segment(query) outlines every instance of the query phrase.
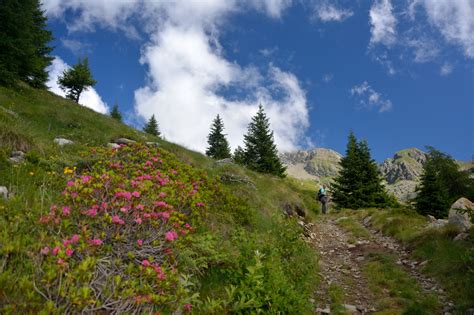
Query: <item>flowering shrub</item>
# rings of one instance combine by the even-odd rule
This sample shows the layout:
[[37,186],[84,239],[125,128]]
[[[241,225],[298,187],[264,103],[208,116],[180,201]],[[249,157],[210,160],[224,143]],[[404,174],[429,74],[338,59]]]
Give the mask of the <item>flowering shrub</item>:
[[62,193],[62,202],[51,206],[49,212],[39,218],[40,224],[45,224],[53,241],[40,247],[40,258],[36,284],[38,292],[48,301],[45,305],[46,311],[75,312],[104,312],[127,313],[161,311],[167,312],[180,309],[184,312],[191,311],[195,298],[189,288],[191,284],[185,275],[180,273],[174,251],[189,242],[194,227],[206,213],[207,206],[212,196],[210,189],[214,185],[204,174],[189,166],[181,163],[168,153],[162,150],[141,145],[135,145],[112,149],[95,148],[90,153],[98,162],[82,174],[77,174],[74,168],[66,167],[64,172],[69,178]]

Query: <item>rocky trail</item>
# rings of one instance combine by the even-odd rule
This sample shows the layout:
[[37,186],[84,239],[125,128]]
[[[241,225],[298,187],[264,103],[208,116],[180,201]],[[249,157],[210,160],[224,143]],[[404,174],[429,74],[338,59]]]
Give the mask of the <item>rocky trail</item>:
[[319,288],[315,295],[316,314],[332,314],[331,309],[331,291],[336,287],[343,291],[342,303],[341,307],[349,314],[370,314],[381,310],[377,308],[377,298],[369,288],[368,281],[363,271],[364,266],[370,254],[377,253],[388,253],[397,256],[396,263],[411,277],[416,279],[424,293],[431,293],[436,295],[443,308],[442,314],[449,315],[453,304],[447,297],[444,291],[436,281],[422,274],[420,270],[427,262],[419,262],[411,259],[409,251],[392,238],[384,235],[370,226],[370,216],[364,219],[361,225],[368,232],[366,237],[356,237],[337,224],[349,217],[335,217],[330,215],[320,218],[317,222],[304,225],[307,242],[311,242],[320,256],[320,267],[319,274],[321,281]]

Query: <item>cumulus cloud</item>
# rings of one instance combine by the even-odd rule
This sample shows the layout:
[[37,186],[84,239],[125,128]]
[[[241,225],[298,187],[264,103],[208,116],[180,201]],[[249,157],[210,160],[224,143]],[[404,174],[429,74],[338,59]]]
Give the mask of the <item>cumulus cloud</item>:
[[[135,91],[135,112],[139,116],[147,120],[153,113],[157,117],[163,135],[169,140],[202,152],[206,147],[206,141],[212,119],[218,114],[223,118],[230,144],[234,148],[241,144],[251,118],[256,112],[259,104],[263,105],[270,119],[271,126],[279,150],[284,151],[297,148],[301,143],[305,143],[304,132],[309,125],[306,96],[296,76],[270,63],[267,67],[257,68],[249,65],[243,66],[225,57],[225,48],[220,45],[219,36],[225,29],[226,16],[247,10],[257,10],[272,18],[279,18],[287,7],[292,3],[288,0],[268,0],[224,1],[216,0],[177,2],[162,1],[158,2],[146,1],[113,2],[103,0],[94,5],[88,6],[91,1],[83,0],[72,0],[67,2],[46,0],[45,5],[48,15],[57,16],[66,10],[75,10],[78,17],[73,26],[88,22],[90,30],[96,25],[117,29],[126,28],[130,18],[139,18],[149,39],[143,46],[140,62],[147,67],[147,80],[144,86]],[[102,18],[106,6],[112,9]],[[125,9],[124,14],[120,15],[115,13]]]
[[[71,67],[66,63],[59,57],[55,55],[55,59],[51,62],[53,63],[46,69],[49,73],[49,77],[46,85],[48,86],[49,90],[58,95],[65,97],[66,93],[60,88],[57,82],[59,76],[66,70]],[[103,114],[108,113],[109,109],[106,103],[102,100],[100,96],[94,88],[89,88],[82,93],[79,100],[79,104],[92,109],[98,112]]]
[[438,0],[434,1],[430,0],[413,0],[410,6],[410,12],[412,17],[414,17],[416,12],[417,7],[421,5],[424,9],[427,16],[428,22],[436,28],[448,42],[461,46],[465,55],[470,58],[474,58],[474,1],[470,0]]
[[343,9],[339,8],[332,4],[326,1],[322,1],[320,2],[316,2],[314,8],[314,13],[313,18],[320,21],[325,22],[340,22],[352,16],[353,12],[348,9]]
[[362,84],[353,86],[350,91],[351,95],[357,97],[359,100],[359,104],[364,107],[369,109],[376,108],[380,113],[385,112],[391,110],[392,106],[392,102],[390,100],[383,98],[381,94],[373,89],[366,80]]
[[390,0],[375,0],[369,12],[371,28],[371,33],[370,44],[372,45],[380,43],[389,46],[393,45],[396,41],[397,36],[396,31],[397,20],[393,13],[393,8]]

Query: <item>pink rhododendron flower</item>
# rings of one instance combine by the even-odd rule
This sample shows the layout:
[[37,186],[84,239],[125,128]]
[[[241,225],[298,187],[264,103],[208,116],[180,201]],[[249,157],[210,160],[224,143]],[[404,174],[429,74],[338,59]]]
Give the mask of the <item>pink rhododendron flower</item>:
[[165,233],[165,239],[168,241],[172,241],[178,238],[178,234],[174,231],[170,231]]
[[79,235],[75,234],[71,237],[71,243],[74,244],[75,244],[79,241],[80,237]]
[[70,244],[71,244],[71,241],[68,239],[64,239],[62,242],[63,246],[66,247]]
[[68,181],[67,184],[68,187],[71,187],[75,185],[74,181]]
[[192,305],[188,303],[184,305],[183,308],[185,312],[190,312],[192,309]]
[[143,260],[141,264],[146,267],[151,266],[150,262],[149,261],[145,259],[146,260]]
[[69,248],[67,248],[65,252],[68,257],[72,256],[72,255],[74,252],[75,251]]
[[168,212],[161,212],[161,216],[165,221],[170,218],[170,213]]
[[148,160],[145,162],[145,166],[152,166],[152,162]]
[[144,206],[142,204],[138,204],[135,208],[138,210],[144,210]]
[[40,253],[43,255],[48,255],[50,251],[50,248],[48,247],[43,247],[45,248],[41,249]]
[[191,227],[187,222],[184,226],[185,228],[190,229]]
[[64,216],[68,216],[70,213],[70,208],[69,206],[65,206],[62,208],[62,212]]
[[196,206],[199,207],[203,207],[206,205],[204,203],[200,202],[196,203]]
[[143,217],[148,219],[151,218],[151,214],[149,213],[145,213],[144,212]]
[[134,221],[138,224],[142,224],[142,219],[139,217],[137,217]]
[[100,239],[91,239],[90,241],[89,239],[89,244],[95,246],[99,246],[103,244],[103,241]]
[[92,178],[93,177],[88,175],[85,175],[81,176],[82,183],[85,184],[89,182]]
[[138,241],[137,239],[137,244],[140,248],[143,244],[143,240],[139,239]]
[[89,216],[93,216],[92,217],[97,215],[97,209],[93,208],[91,208],[89,209],[83,213]]
[[60,257],[57,261],[57,264],[60,265],[64,265],[65,263],[65,261],[61,258]]
[[47,223],[51,220],[51,216],[47,215],[45,216],[41,216],[39,220],[40,223]]
[[59,245],[58,247],[57,245],[52,251],[53,255],[57,255],[59,253],[60,249]]
[[167,194],[164,192],[160,192],[159,194],[159,198],[165,198]]
[[112,218],[112,222],[116,224],[122,225],[126,223],[117,215],[114,215]]
[[158,207],[167,207],[168,205],[166,202],[162,201],[157,201],[159,202],[154,202],[154,205]]
[[140,196],[140,192],[136,191],[133,191],[132,194],[133,197],[139,198]]

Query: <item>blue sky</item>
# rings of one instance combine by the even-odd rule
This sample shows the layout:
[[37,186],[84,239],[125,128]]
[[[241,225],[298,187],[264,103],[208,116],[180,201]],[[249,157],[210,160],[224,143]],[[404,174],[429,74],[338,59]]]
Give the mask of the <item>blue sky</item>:
[[349,130],[353,130],[357,137],[367,139],[375,159],[381,161],[403,148],[431,145],[448,153],[458,159],[469,160],[474,153],[474,3],[470,0],[442,0],[308,1],[272,0],[213,1],[209,0],[166,2],[135,0],[121,1],[77,0],[63,1],[45,0],[43,5],[49,18],[49,26],[55,37],[53,53],[56,57],[50,72],[50,85],[53,92],[61,93],[54,83],[60,71],[76,62],[78,57],[88,56],[97,85],[81,98],[81,103],[104,113],[117,102],[128,123],[139,127],[154,113],[165,138],[203,152],[211,121],[216,114],[221,114],[232,146],[240,145],[248,123],[259,103],[263,104],[270,118],[279,150],[293,150],[297,148],[327,147],[343,153]]

